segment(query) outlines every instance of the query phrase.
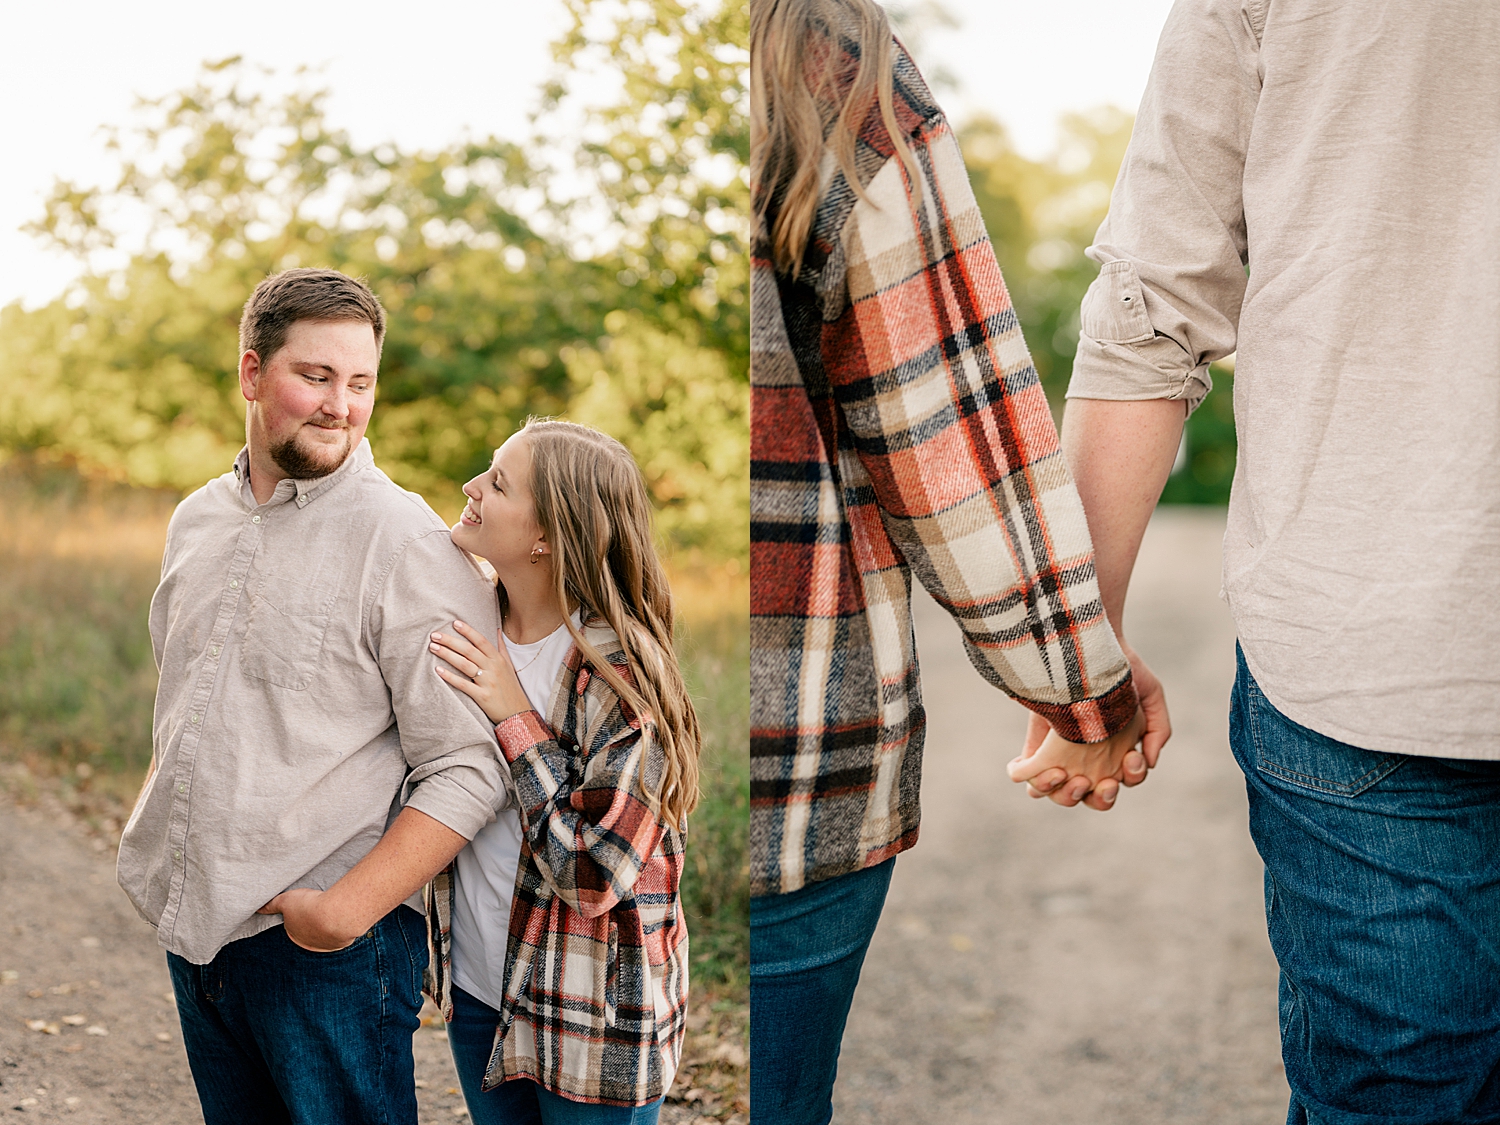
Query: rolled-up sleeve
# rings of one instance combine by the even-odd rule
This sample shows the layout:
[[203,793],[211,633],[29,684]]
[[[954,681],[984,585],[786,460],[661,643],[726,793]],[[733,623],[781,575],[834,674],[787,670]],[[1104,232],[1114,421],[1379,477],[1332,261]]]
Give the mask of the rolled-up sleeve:
[[1115,400],[1181,399],[1194,409],[1211,388],[1207,365],[1234,352],[1248,261],[1242,190],[1244,163],[1260,89],[1259,47],[1249,14],[1240,3],[1221,0],[1178,0],[1168,17],[1107,216],[1087,253],[1102,269],[1084,297],[1080,311],[1080,338],[1067,397]]
[[446,529],[413,537],[394,557],[382,582],[370,615],[371,643],[387,683],[403,754],[409,769],[404,806],[417,809],[471,840],[507,802],[504,773],[492,725],[473,701],[438,678],[428,646],[430,634],[460,619],[488,637],[497,635],[498,609],[494,590],[466,555],[453,545]]

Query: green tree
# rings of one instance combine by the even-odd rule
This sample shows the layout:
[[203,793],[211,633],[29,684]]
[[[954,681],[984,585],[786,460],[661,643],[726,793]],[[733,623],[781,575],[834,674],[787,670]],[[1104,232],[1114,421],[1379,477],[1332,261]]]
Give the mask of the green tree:
[[[1063,117],[1057,147],[1047,158],[1035,162],[1016,151],[1000,122],[979,117],[960,130],[960,140],[975,193],[1035,364],[1055,414],[1060,416],[1078,342],[1080,303],[1099,268],[1084,255],[1107,211],[1111,192],[1130,137],[1133,117],[1117,109],[1107,107]],[[1187,422],[1185,464],[1167,483],[1162,502],[1214,504],[1227,503],[1235,456],[1231,368],[1213,368],[1215,390]]]
[[[575,77],[612,67],[621,77],[617,100],[592,109],[589,136],[572,163],[585,173],[586,201],[602,201],[622,270],[619,279],[628,292],[620,306],[641,312],[664,329],[725,354],[731,375],[748,383],[748,115],[749,5],[731,0],[713,6],[673,0],[651,0],[625,5],[589,0],[563,0],[574,21],[555,49],[561,76],[548,87],[543,122],[576,98]],[[560,212],[572,220],[581,203],[576,194]],[[549,184],[554,200],[567,195],[554,176]]]
[[1002,124],[990,118],[978,118],[961,130],[960,139],[978,201],[1039,374],[1055,409],[1060,408],[1077,346],[1079,305],[1098,268],[1083,255],[1108,208],[1109,197],[1134,121],[1124,112],[1107,107],[1063,118],[1057,148],[1046,160],[1032,161],[1015,150]]
[[[491,450],[529,414],[559,414],[628,351],[614,345],[605,317],[619,310],[687,377],[716,381],[688,396],[720,404],[677,436],[703,455],[648,474],[672,541],[719,558],[743,558],[747,536],[725,535],[726,512],[748,512],[748,452],[737,436],[748,424],[744,211],[746,16],[739,5],[694,5],[661,0],[644,11],[599,0],[566,0],[575,25],[557,45],[558,75],[547,92],[535,141],[524,146],[493,139],[413,154],[386,143],[362,149],[325,119],[326,90],[302,86],[284,97],[268,96],[266,75],[237,58],[207,65],[194,86],[141,107],[138,122],[110,140],[125,157],[118,182],[94,189],[59,182],[35,231],[91,267],[71,294],[40,310],[0,309],[0,448],[41,450],[73,460],[88,472],[135,484],[187,489],[222,471],[243,439],[243,405],[237,389],[235,333],[241,302],[265,274],[296,265],[329,265],[367,278],[391,314],[371,438],[380,464],[398,481],[452,512],[459,484],[484,466]],[[632,446],[651,442],[661,463],[662,424],[646,402],[590,414],[594,421]],[[579,67],[616,69],[621,93],[606,105],[587,105],[572,90]],[[561,170],[540,157],[558,150],[547,116],[572,112],[587,140]],[[621,368],[614,393],[648,388]],[[145,241],[129,244],[121,231],[144,228]]]

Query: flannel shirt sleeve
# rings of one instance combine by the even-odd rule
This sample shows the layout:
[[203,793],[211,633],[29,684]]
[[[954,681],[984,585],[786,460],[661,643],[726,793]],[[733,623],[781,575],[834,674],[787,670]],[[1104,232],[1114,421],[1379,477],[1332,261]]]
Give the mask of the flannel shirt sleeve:
[[1080,308],[1080,338],[1067,397],[1112,400],[1179,399],[1194,410],[1212,387],[1207,365],[1235,351],[1240,312],[1247,286],[1248,240],[1242,195],[1245,158],[1260,92],[1259,46],[1251,13],[1233,0],[1186,0],[1175,5],[1168,18],[1107,215],[1086,255],[1102,266]]
[[648,725],[630,715],[611,692],[612,704],[576,750],[563,744],[538,712],[516,713],[496,726],[496,735],[511,770],[527,841],[545,879],[565,904],[587,919],[602,916],[632,894],[643,867],[660,846],[665,828],[647,805],[645,784],[662,769],[661,754]]
[[[826,311],[821,355],[859,465],[840,449],[850,523],[879,518],[894,549],[962,629],[971,661],[984,677],[1048,720],[1064,737],[1096,742],[1127,726],[1137,706],[1129,666],[1102,609],[1084,511],[1063,459],[1049,407],[1019,329],[952,130],[941,115],[925,121],[910,139],[921,177],[916,191],[901,160],[891,158],[871,181],[841,234],[847,308],[831,320]],[[894,558],[859,558],[871,607],[904,598],[904,588],[871,591],[871,582],[905,583]],[[854,527],[855,551],[878,551],[887,537]]]

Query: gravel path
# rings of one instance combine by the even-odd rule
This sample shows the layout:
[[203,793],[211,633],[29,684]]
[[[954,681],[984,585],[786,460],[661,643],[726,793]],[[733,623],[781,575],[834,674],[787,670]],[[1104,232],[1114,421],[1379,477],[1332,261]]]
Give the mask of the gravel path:
[[922,594],[917,625],[929,724],[923,790],[922,842],[897,860],[892,890],[869,955],[846,1036],[835,1100],[837,1125],[998,1125],[1042,1122],[1048,1125],[1277,1125],[1285,1119],[1287,1092],[1280,1064],[1276,1016],[1276,967],[1266,939],[1261,899],[1261,864],[1247,835],[1244,784],[1227,746],[1227,697],[1233,677],[1234,633],[1226,606],[1217,599],[1223,519],[1220,512],[1172,509],[1159,512],[1146,537],[1126,616],[1132,641],[1165,682],[1176,732],[1157,771],[1107,815],[1028,800],[1003,771],[1022,743],[1025,712],[985,684],[969,666],[951,621]]
[[[202,1121],[182,1042],[164,958],[151,928],[141,920],[115,882],[113,850],[101,838],[87,836],[79,822],[45,794],[34,808],[20,808],[0,794],[0,1117],[64,1118],[82,1125],[189,1125]],[[434,1022],[415,1033],[414,1046],[421,1122],[426,1125],[467,1119],[440,1021],[429,1002],[426,1016]],[[667,1105],[661,1115],[662,1125],[712,1124],[712,1120],[683,1105]]]

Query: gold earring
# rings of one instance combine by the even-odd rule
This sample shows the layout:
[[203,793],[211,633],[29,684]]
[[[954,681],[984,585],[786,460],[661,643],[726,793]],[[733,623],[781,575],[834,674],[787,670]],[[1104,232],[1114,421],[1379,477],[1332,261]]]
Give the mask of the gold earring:
[[535,547],[531,553],[530,558],[531,565],[537,564],[544,553],[540,547]]

